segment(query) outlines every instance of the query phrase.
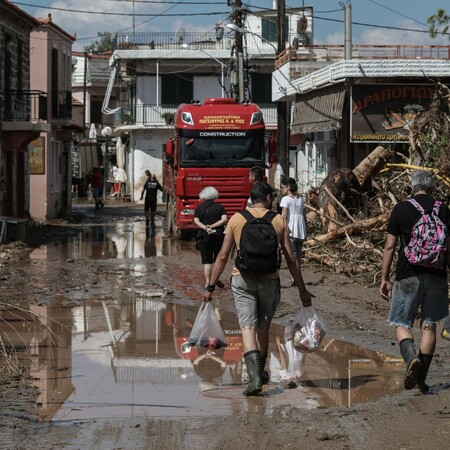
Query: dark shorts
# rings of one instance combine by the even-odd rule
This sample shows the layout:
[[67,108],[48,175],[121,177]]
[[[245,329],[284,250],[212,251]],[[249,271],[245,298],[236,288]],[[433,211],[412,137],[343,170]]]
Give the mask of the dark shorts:
[[92,192],[93,198],[98,198],[102,196],[102,191],[104,190],[97,188],[93,188]]
[[391,324],[412,329],[415,319],[420,308],[421,313],[421,320],[426,323],[434,324],[448,315],[448,293],[447,278],[427,273],[417,275],[394,282],[389,315],[388,320]]
[[240,327],[255,326],[262,330],[266,329],[271,322],[280,301],[280,278],[272,279],[260,277],[250,274],[243,274],[245,275],[233,276],[231,286],[233,294]]
[[144,210],[145,212],[152,211],[150,212],[155,212],[157,208],[157,203],[156,199],[147,199],[146,197],[144,205]]
[[201,264],[212,264],[214,263],[221,248],[223,243],[224,238],[223,234],[213,237],[208,235],[203,238],[199,243],[199,247],[201,256]]

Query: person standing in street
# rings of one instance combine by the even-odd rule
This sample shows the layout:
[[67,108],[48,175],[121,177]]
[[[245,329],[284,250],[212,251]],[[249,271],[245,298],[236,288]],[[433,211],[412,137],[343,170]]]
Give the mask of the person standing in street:
[[92,176],[91,181],[93,193],[92,193],[95,203],[95,209],[103,208],[104,204],[102,199],[103,191],[103,178],[102,174],[98,168],[94,167],[92,171]]
[[158,190],[163,191],[163,189],[155,175],[152,175],[150,171],[146,170],[145,172],[147,179],[142,189],[141,196],[141,200],[143,199],[145,193],[145,199],[144,208],[146,220],[146,227],[149,227],[149,223],[153,229],[156,226],[154,221],[157,207],[157,194]]
[[[264,171],[262,167],[258,166],[255,166],[250,169],[249,176],[249,181],[252,186],[263,181],[264,179]],[[249,208],[253,207],[253,204],[250,196],[247,202],[247,207]]]
[[[303,244],[306,238],[307,232],[305,209],[305,203],[303,198],[298,192],[298,187],[296,181],[290,177],[285,177],[281,183],[281,187],[283,196],[280,203],[281,213],[286,220],[291,233],[290,236],[291,243],[297,263],[297,266],[300,267],[301,256],[302,252]],[[295,284],[293,279],[290,279],[290,285],[293,286]]]
[[[447,269],[450,263],[450,240],[447,235],[450,228],[450,211],[445,204],[436,201],[432,194],[436,182],[431,171],[420,170],[412,173],[411,180],[413,198],[398,203],[394,206],[387,227],[387,237],[383,254],[380,293],[383,298],[391,301],[388,321],[395,326],[396,339],[400,347],[400,352],[406,364],[406,371],[404,377],[404,389],[411,390],[417,385],[422,393],[429,393],[429,386],[425,383],[436,345],[436,323],[448,315],[448,298]],[[443,245],[442,253],[429,264],[418,263],[417,252],[413,255],[410,249],[414,249],[416,231],[421,229],[415,225],[423,215],[432,213],[439,218],[436,233],[423,234],[418,248],[426,250],[431,235],[441,234]],[[420,311],[420,333],[419,354],[416,353],[412,329],[419,309]],[[395,280],[393,287],[390,280],[390,271],[398,239],[400,242]]]
[[[281,249],[289,269],[296,283],[301,301],[304,306],[310,306],[313,295],[307,290],[301,272],[296,264],[289,238],[289,230],[285,220],[280,214],[272,213],[273,193],[273,188],[265,182],[261,182],[254,185],[251,192],[253,207],[244,212],[250,214],[255,218],[262,218],[268,213],[272,215],[271,223],[276,235],[274,263],[274,272],[264,274],[241,272],[235,265],[232,270],[232,290],[240,327],[242,332],[244,357],[249,378],[247,387],[242,394],[246,396],[255,396],[261,392],[263,383],[269,382],[269,375],[264,369],[265,364],[268,353],[269,331],[272,319],[280,300],[281,293],[277,257],[278,252],[277,247]],[[243,228],[251,224],[240,211],[232,216],[227,225],[223,245],[215,263],[211,277],[211,283],[206,286],[203,296],[203,301],[207,302],[211,301],[216,283],[226,266],[233,246],[237,245],[238,253],[235,263],[239,261],[241,246],[241,236],[246,233]],[[262,241],[256,244],[264,246],[270,245]]]
[[[213,186],[207,186],[200,192],[199,197],[203,202],[195,209],[194,216],[194,222],[199,229],[196,239],[198,248],[201,255],[201,261],[204,267],[204,273],[207,286],[210,282],[213,265],[220,251],[224,238],[224,226],[227,221],[227,214],[225,208],[219,203],[215,201],[219,196],[219,192]],[[218,279],[216,283],[218,287],[223,288],[224,284]]]

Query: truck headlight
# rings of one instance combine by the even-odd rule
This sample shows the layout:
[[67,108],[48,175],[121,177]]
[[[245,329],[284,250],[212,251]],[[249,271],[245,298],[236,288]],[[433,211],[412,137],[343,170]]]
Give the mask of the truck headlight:
[[251,125],[261,122],[263,117],[261,112],[256,112],[252,114],[252,116],[250,124]]
[[180,212],[181,215],[193,215],[195,211],[194,209],[182,209]]
[[190,112],[182,112],[181,118],[182,122],[183,122],[188,125],[194,125],[194,122],[192,116]]

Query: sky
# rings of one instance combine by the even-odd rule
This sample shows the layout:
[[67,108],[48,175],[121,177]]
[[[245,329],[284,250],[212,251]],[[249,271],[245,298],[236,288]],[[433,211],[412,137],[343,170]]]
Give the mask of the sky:
[[[134,27],[136,33],[159,32],[175,32],[182,27],[188,32],[213,32],[216,22],[230,22],[229,15],[232,11],[225,0],[95,0],[12,0],[11,2],[34,17],[47,17],[51,12],[53,21],[71,35],[76,33],[77,39],[73,47],[73,51],[82,51],[85,46],[97,40],[97,33],[107,31],[113,33],[131,33]],[[343,3],[352,3],[352,39],[354,44],[445,45],[450,44],[448,37],[430,38],[427,33],[427,18],[441,8],[446,9],[450,14],[450,1],[438,0],[397,0],[393,2],[389,0],[330,0],[286,0],[286,7],[312,6],[314,10],[314,44],[344,44],[344,18]],[[242,0],[242,4],[250,10],[256,12],[273,7],[274,2],[270,0]]]

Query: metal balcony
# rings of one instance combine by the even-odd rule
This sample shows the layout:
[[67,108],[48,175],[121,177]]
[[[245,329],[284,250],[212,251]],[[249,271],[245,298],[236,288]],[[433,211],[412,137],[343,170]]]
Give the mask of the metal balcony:
[[41,91],[31,90],[9,90],[11,91],[5,92],[3,106],[1,113],[2,121],[7,122],[31,122],[46,121],[48,117],[47,110],[47,94]]
[[52,91],[52,118],[57,119],[72,119],[72,92],[65,90],[63,91]]

